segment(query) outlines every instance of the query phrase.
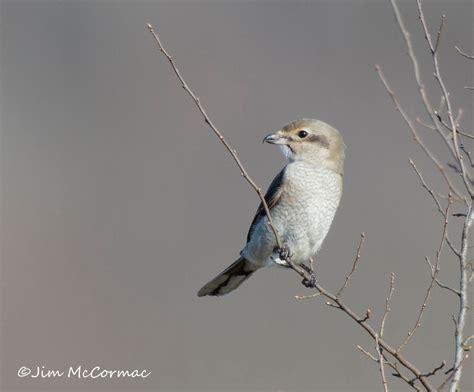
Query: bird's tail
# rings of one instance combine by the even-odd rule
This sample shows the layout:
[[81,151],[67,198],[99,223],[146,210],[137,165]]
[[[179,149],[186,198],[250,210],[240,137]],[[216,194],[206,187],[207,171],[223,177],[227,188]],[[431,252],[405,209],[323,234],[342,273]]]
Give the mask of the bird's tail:
[[256,271],[256,267],[244,258],[241,257],[226,269],[205,285],[199,290],[198,295],[199,297],[208,296],[222,296],[236,289]]

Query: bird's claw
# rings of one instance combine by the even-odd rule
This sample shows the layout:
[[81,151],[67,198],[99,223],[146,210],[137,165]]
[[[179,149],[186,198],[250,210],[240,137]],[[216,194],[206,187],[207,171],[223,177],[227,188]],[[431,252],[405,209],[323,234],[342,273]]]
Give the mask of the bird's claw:
[[279,256],[280,260],[285,261],[286,261],[291,258],[292,254],[291,254],[289,246],[287,244],[283,244],[279,251]]
[[309,277],[302,280],[302,283],[305,287],[310,288],[315,288],[317,280],[314,271],[311,271]]

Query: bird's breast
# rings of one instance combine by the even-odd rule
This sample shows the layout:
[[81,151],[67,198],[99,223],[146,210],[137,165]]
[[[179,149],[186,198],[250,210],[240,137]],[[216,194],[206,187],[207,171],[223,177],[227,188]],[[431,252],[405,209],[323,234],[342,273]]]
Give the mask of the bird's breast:
[[[288,165],[285,171],[284,188],[278,202],[271,210],[272,219],[282,241],[289,246],[292,255],[292,259],[296,264],[305,262],[318,251],[325,237],[328,232],[338,206],[342,189],[342,180],[341,176],[327,169],[306,164],[296,162]],[[242,255],[248,260],[259,266],[274,265],[274,257],[278,257],[274,235],[266,220],[262,218],[256,226],[250,240],[242,251]]]
[[317,251],[328,232],[338,206],[342,189],[342,180],[340,176],[330,170],[318,167],[293,164],[288,167],[287,182],[285,189],[277,208],[272,209],[272,216],[279,231],[293,253],[295,262],[304,262]]

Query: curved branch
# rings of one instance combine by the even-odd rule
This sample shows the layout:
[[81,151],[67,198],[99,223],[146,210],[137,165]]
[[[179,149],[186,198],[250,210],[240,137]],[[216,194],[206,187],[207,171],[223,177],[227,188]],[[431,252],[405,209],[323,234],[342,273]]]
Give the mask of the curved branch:
[[204,119],[205,122],[211,129],[219,139],[228,151],[240,170],[242,176],[256,192],[262,204],[270,226],[275,236],[278,247],[281,248],[282,246],[278,233],[273,223],[269,209],[261,190],[249,175],[240,160],[235,149],[231,147],[222,134],[216,127],[210,119],[202,105],[199,98],[190,88],[189,86],[182,76],[175,63],[172,57],[162,44],[160,39],[153,26],[148,23],[147,26],[150,32],[153,36],[161,53],[163,53],[169,62],[175,74],[178,78],[183,88],[192,99],[196,105]]

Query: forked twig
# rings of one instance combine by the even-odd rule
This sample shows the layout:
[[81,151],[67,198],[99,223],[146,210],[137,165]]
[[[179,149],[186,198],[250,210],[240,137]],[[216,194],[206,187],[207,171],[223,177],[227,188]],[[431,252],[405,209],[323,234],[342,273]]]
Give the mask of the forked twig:
[[[415,164],[413,160],[410,159],[410,164],[419,178],[423,188],[427,191],[434,201],[440,214],[446,219],[445,213],[437,196],[432,189],[428,186],[421,173]],[[460,252],[454,245],[446,233],[446,241],[449,246],[455,255],[459,257]],[[448,194],[448,199],[452,198]]]
[[419,135],[417,130],[414,124],[403,109],[400,104],[393,90],[384,75],[380,66],[376,64],[376,70],[381,80],[393,103],[397,110],[401,115],[403,119],[409,128],[411,132],[416,143],[421,147],[423,151],[439,170],[450,190],[454,194],[461,200],[463,200],[467,205],[467,202],[465,198],[462,194],[457,188],[447,174],[445,168],[426,145]]
[[429,30],[425,19],[421,0],[417,0],[417,4],[420,21],[429,47],[431,51],[434,70],[434,76],[445,98],[445,103],[451,131],[452,143],[446,142],[458,162],[461,168],[462,177],[466,188],[470,195],[473,196],[473,191],[470,180],[470,175],[467,169],[464,165],[463,157],[462,157],[457,129],[457,125],[455,121],[453,113],[454,113],[450,97],[440,71],[437,47],[433,44]]

